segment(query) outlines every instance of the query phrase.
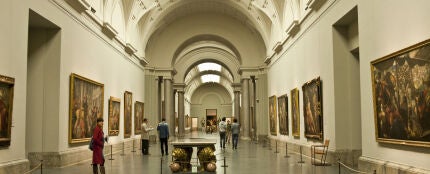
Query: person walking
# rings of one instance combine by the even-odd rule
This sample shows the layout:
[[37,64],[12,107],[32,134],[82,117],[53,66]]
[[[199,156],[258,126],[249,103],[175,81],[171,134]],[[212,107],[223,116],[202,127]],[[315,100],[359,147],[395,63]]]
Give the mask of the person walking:
[[240,131],[240,126],[237,122],[237,120],[238,119],[234,118],[233,123],[231,126],[232,135],[233,149],[237,149],[238,139]]
[[145,117],[141,126],[142,134],[141,133],[142,154],[145,155],[149,155],[149,132],[153,130],[153,128],[152,127],[148,125],[148,119],[146,118]]
[[168,125],[165,120],[165,118],[162,118],[162,122],[159,123],[157,127],[157,131],[159,132],[159,136],[161,151],[162,156],[164,156],[164,154],[169,155],[168,150],[168,142],[167,144],[169,137],[169,129]]
[[226,119],[224,116],[220,122],[219,121],[219,125],[218,128],[219,126],[220,142],[220,147],[223,149],[225,149],[226,134],[226,130],[227,126],[225,121]]
[[231,123],[229,119],[227,122],[226,136],[226,140],[227,144],[230,144],[231,140],[231,135],[232,137],[231,130]]
[[[103,127],[103,122],[104,122],[103,118],[97,118],[97,123],[94,129],[92,139],[93,154],[92,159],[93,174],[98,174],[98,171],[99,169],[101,174],[105,174],[105,170],[104,163],[105,161],[103,153],[104,143],[106,140],[107,142],[107,138],[108,137],[104,138]],[[97,166],[100,165],[100,167]]]

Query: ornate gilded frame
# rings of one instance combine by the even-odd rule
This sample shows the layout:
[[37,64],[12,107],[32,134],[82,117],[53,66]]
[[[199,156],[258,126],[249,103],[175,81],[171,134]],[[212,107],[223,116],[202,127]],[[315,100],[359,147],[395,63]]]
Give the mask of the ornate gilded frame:
[[141,133],[141,124],[143,123],[144,115],[144,103],[139,101],[137,101],[135,102],[134,115],[134,134],[136,135],[140,135]]
[[370,62],[371,68],[372,87],[375,131],[376,142],[398,144],[413,146],[430,147],[430,39],[424,41]]
[[302,86],[303,96],[303,111],[305,127],[305,135],[307,138],[314,139],[322,140],[324,135],[323,128],[323,123],[322,96],[322,84],[319,76],[316,78],[306,83]]
[[292,130],[292,134],[295,138],[299,138],[300,136],[300,114],[299,95],[299,89],[297,88],[293,88],[295,89],[291,90],[291,114]]
[[279,131],[281,135],[289,135],[289,126],[288,107],[288,98],[287,94],[286,94],[279,97],[278,98],[278,111],[279,127]]
[[108,132],[109,136],[117,136],[119,135],[120,121],[120,110],[121,100],[122,99],[111,96],[109,100],[109,106],[108,125]]
[[124,93],[124,138],[128,138],[131,136],[132,130],[132,125],[133,127],[132,120],[132,92],[126,91]]
[[14,84],[15,79],[11,77],[0,75],[0,147],[6,147],[10,146],[11,140],[12,115],[13,107]]
[[94,129],[96,125],[96,121],[98,117],[103,117],[104,95],[104,86],[103,84],[79,75],[72,73],[70,76],[70,90],[69,121],[69,143],[75,143],[86,142],[90,140]]
[[275,136],[277,135],[277,131],[276,127],[277,123],[277,109],[276,96],[274,95],[270,97],[269,98],[269,113],[268,117],[269,121],[269,127],[271,134],[271,135]]

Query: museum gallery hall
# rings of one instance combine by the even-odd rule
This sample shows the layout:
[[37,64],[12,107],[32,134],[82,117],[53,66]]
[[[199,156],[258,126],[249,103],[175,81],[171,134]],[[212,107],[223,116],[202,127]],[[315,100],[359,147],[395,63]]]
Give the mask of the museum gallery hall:
[[238,173],[345,174],[361,173],[372,174],[430,174],[430,22],[430,1],[422,0],[133,0],[2,0],[0,7],[0,132],[0,174],[45,174],[108,173],[113,174],[154,173]]

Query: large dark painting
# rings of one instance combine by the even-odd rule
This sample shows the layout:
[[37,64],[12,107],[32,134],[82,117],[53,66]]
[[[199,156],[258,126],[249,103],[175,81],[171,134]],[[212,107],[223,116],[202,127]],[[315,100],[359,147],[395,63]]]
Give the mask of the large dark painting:
[[372,74],[373,96],[376,136],[377,141],[381,142],[430,147],[430,39],[371,62]]
[[128,138],[131,136],[132,128],[132,93],[128,91],[125,91],[124,96],[124,138]]
[[135,107],[134,124],[134,129],[135,135],[140,135],[141,133],[141,126],[143,122],[144,116],[144,103],[142,102],[136,101],[135,103]]
[[299,100],[299,91],[296,87],[295,89],[291,90],[291,104],[292,122],[292,135],[297,138],[301,137],[300,136],[300,117]]
[[283,95],[279,97],[278,98],[278,111],[279,127],[279,131],[281,135],[287,135],[289,134],[288,127],[288,99],[287,95]]
[[120,114],[120,98],[110,97],[109,104],[109,109],[108,124],[108,128],[109,136],[118,136],[119,132]]
[[269,97],[269,113],[270,129],[271,135],[277,136],[276,124],[277,125],[276,103],[276,96],[273,96]]
[[0,75],[0,147],[5,147],[10,146],[11,138],[11,133],[12,115],[13,104],[14,82],[14,78],[9,77]]
[[323,129],[322,94],[322,87],[320,77],[314,79],[309,82],[305,83],[302,87],[303,95],[303,108],[305,128],[305,136],[308,138],[322,140],[323,138]]
[[76,74],[72,73],[70,77],[70,96],[69,119],[69,143],[77,143],[82,142],[89,141],[93,133],[93,129],[95,128],[97,118],[103,117],[103,109],[104,85],[102,84]]

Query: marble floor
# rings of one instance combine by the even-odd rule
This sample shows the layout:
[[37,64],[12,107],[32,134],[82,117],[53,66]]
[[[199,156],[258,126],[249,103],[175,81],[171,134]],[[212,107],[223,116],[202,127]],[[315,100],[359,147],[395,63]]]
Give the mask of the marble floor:
[[[276,174],[280,173],[297,174],[335,174],[339,173],[337,164],[329,166],[314,166],[310,164],[310,159],[305,157],[303,159],[304,163],[297,163],[301,160],[299,154],[289,153],[290,158],[285,158],[285,154],[275,153],[275,150],[250,141],[239,141],[238,150],[233,150],[230,146],[223,150],[218,149],[220,144],[216,145],[217,167],[216,174],[225,174],[229,173],[234,174]],[[138,148],[133,153],[130,148],[125,150],[125,155],[121,155],[121,153],[113,154],[113,160],[108,160],[111,156],[106,156],[106,173],[111,174],[136,174],[140,173],[157,174],[165,174],[172,173],[168,166],[171,162],[171,155],[167,156],[161,156],[159,143],[150,145],[150,156],[143,156]],[[43,169],[43,174],[88,174],[93,172],[90,165],[91,161],[87,160],[75,165],[59,168]],[[187,136],[193,138],[200,138],[217,139],[219,143],[219,138],[218,134],[207,134],[199,132],[193,132]],[[222,168],[224,156],[228,167]],[[345,169],[341,169],[341,174],[350,174]],[[40,174],[41,170],[36,170],[32,174]],[[173,149],[169,145],[169,150]]]

